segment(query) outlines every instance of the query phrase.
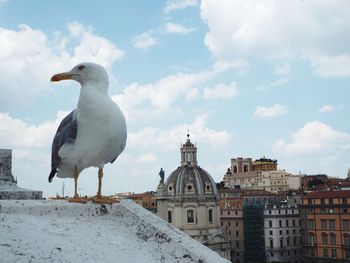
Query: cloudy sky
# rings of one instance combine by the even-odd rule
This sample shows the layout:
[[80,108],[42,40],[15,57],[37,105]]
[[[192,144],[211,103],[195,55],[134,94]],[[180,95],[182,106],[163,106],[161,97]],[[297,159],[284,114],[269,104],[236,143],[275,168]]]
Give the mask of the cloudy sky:
[[[126,115],[128,128],[127,148],[114,164],[106,166],[103,191],[107,194],[118,192],[155,190],[159,181],[158,173],[161,166],[168,176],[180,163],[179,145],[186,140],[186,132],[190,132],[192,141],[197,143],[199,164],[219,182],[230,165],[230,159],[239,156],[256,159],[263,156],[278,159],[279,167],[293,173],[325,173],[332,176],[345,177],[350,164],[350,6],[348,0],[319,1],[315,0],[260,1],[210,0],[124,1],[77,1],[0,0],[0,148],[13,148],[13,173],[22,187],[43,190],[46,197],[61,192],[63,180],[55,178],[51,185],[46,181],[50,170],[50,149],[53,136],[62,118],[76,106],[79,94],[79,84],[72,81],[49,83],[50,77],[55,73],[66,71],[82,61],[96,62],[105,66],[110,74],[110,95],[120,106]],[[97,190],[97,169],[90,168],[81,174],[79,188],[81,194],[94,194]],[[73,180],[65,179],[66,193],[73,194]]]

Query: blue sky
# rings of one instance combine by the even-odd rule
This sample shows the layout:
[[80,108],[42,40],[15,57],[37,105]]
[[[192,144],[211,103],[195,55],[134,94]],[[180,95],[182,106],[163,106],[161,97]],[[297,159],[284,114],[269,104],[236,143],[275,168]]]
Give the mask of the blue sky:
[[[264,156],[279,160],[279,168],[294,173],[325,173],[332,176],[345,177],[350,164],[350,137],[349,110],[350,86],[350,5],[347,0],[322,1],[311,0],[265,1],[175,0],[161,1],[33,1],[0,0],[0,143],[0,148],[13,148],[13,172],[22,187],[43,190],[46,197],[60,192],[63,180],[57,178],[51,185],[46,181],[50,168],[50,148],[52,139],[61,119],[76,106],[79,94],[79,85],[71,81],[54,84],[48,81],[53,74],[68,70],[82,61],[91,61],[104,65],[110,74],[110,97],[120,105],[126,116],[128,128],[128,140],[126,149],[115,164],[105,166],[104,192],[108,194],[127,191],[140,192],[156,189],[159,180],[158,171],[163,166],[166,176],[180,164],[179,148],[189,129],[192,141],[197,142],[199,164],[219,182],[230,165],[230,159],[239,156],[257,158]],[[79,186],[81,194],[95,194],[97,186],[97,169],[87,169],[80,177]],[[65,179],[66,191],[72,195],[73,180]]]

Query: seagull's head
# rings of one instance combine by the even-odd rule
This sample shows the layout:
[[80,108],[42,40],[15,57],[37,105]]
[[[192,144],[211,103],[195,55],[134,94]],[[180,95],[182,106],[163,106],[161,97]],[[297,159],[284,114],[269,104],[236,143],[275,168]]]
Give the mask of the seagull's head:
[[74,80],[78,82],[83,86],[84,84],[91,83],[96,83],[104,85],[106,84],[108,87],[108,76],[106,71],[104,67],[100,65],[93,63],[89,62],[85,62],[77,65],[70,70],[70,71],[57,74],[53,75],[51,79],[52,82],[55,82],[69,79]]

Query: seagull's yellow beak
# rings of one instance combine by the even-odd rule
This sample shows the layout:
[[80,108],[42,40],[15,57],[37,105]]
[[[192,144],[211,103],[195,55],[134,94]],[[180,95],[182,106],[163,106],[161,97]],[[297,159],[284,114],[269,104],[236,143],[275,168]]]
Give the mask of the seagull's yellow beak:
[[63,80],[72,79],[73,74],[70,74],[69,72],[66,72],[62,73],[56,74],[51,77],[51,82],[57,82]]

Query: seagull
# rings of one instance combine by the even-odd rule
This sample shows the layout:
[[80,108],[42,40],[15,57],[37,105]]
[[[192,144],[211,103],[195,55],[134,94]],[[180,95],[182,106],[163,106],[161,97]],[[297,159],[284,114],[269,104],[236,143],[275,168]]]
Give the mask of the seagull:
[[53,75],[50,81],[55,82],[63,80],[74,80],[81,84],[80,94],[77,107],[64,118],[60,124],[53,140],[51,156],[51,171],[48,179],[51,183],[54,176],[62,178],[74,178],[74,197],[69,200],[73,202],[87,203],[87,200],[79,197],[77,187],[79,174],[85,169],[89,167],[94,167],[98,168],[98,190],[97,194],[92,200],[98,203],[114,203],[113,199],[102,196],[101,191],[104,165],[108,163],[113,163],[126,147],[127,131],[125,118],[119,107],[108,95],[108,75],[105,69],[100,65],[89,62],[84,62],[74,67],[69,71]]

